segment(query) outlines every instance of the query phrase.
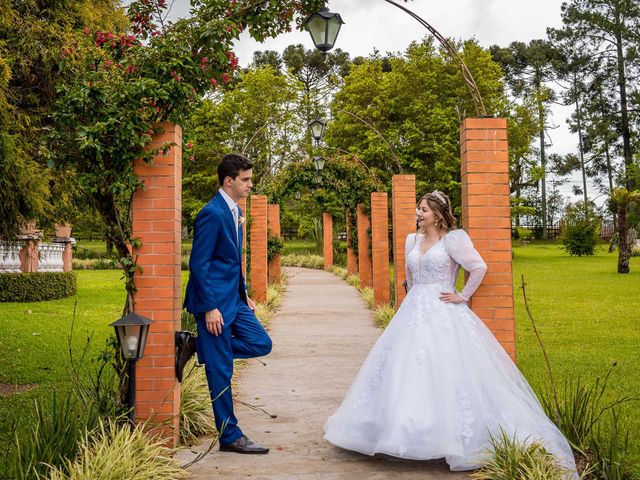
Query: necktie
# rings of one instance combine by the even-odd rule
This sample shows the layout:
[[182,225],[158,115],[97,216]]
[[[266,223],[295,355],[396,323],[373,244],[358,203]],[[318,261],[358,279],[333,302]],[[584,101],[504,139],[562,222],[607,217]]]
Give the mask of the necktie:
[[236,236],[236,241],[238,241],[238,229],[239,221],[238,206],[236,205],[232,208],[232,212],[234,219],[235,230]]

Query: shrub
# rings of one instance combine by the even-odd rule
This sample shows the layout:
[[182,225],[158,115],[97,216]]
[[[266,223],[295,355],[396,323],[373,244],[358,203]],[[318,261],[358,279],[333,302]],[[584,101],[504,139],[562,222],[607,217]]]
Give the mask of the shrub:
[[32,273],[8,273],[0,274],[0,302],[31,302],[58,299],[70,296],[76,294],[77,280],[74,272],[34,272]]
[[571,255],[581,256],[586,255],[593,255],[594,251],[599,239],[600,220],[596,217],[595,213],[591,207],[585,209],[583,204],[578,203],[567,207],[562,229],[562,241],[567,252]]
[[527,228],[523,227],[515,227],[513,231],[513,238],[517,240],[520,240],[524,242],[528,242],[534,238],[534,234],[533,231]]
[[267,257],[269,261],[273,260],[277,255],[281,253],[284,247],[284,243],[282,238],[269,235],[267,239]]
[[110,259],[104,259],[99,258],[95,259],[73,259],[73,270],[102,270],[117,269],[119,268],[114,260]]
[[198,331],[197,330],[195,318],[192,314],[187,311],[183,309],[181,312],[181,330],[186,330],[194,333]]
[[76,259],[84,259],[88,260],[103,259],[109,259],[113,257],[110,255],[106,252],[100,252],[87,248],[79,246],[75,246],[73,250],[74,250],[73,257]]
[[309,268],[316,269],[324,269],[324,259],[322,256],[313,254],[288,254],[283,256],[281,261],[283,266],[289,266]]
[[50,480],[120,480],[125,479],[148,480],[162,479],[167,480],[177,480],[187,477],[187,472],[179,467],[170,457],[171,451],[158,441],[146,435],[141,428],[130,429],[129,425],[119,426],[112,420],[107,423],[100,422],[97,432],[93,435],[85,435],[80,445],[77,458],[72,461],[68,461],[64,468],[56,467],[51,470]]

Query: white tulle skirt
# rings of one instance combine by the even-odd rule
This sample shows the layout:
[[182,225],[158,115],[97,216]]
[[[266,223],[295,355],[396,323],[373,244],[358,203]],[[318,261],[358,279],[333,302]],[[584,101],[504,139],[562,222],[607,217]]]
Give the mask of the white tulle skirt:
[[445,458],[452,470],[467,470],[479,468],[488,454],[490,434],[499,435],[501,431],[521,441],[541,441],[547,450],[555,455],[563,466],[575,471],[574,457],[567,441],[554,424],[548,419],[530,386],[488,328],[465,304],[446,304],[439,300],[439,293],[450,289],[440,284],[414,285],[395,316],[369,353],[341,406],[327,421],[324,427],[326,439],[336,446],[370,455],[381,453],[402,458],[424,460]]

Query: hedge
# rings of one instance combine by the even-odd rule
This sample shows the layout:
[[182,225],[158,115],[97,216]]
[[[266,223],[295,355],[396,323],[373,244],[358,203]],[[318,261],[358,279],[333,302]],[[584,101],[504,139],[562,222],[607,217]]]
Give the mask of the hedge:
[[28,302],[50,300],[62,298],[76,294],[77,280],[75,272],[36,272],[34,273],[8,273],[0,274],[0,302]]

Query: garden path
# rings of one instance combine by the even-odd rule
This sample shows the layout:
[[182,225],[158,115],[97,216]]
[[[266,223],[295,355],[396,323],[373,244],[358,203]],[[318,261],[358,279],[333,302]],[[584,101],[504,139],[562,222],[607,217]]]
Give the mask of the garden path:
[[[274,344],[273,352],[264,359],[266,366],[251,359],[239,378],[238,399],[269,411],[275,418],[237,403],[236,412],[241,426],[249,437],[270,447],[269,455],[243,455],[219,452],[217,448],[188,470],[194,479],[226,478],[235,479],[383,479],[399,477],[403,479],[438,479],[455,480],[467,478],[466,474],[450,472],[445,462],[402,461],[388,457],[371,457],[337,449],[323,440],[322,427],[327,417],[337,408],[348,389],[357,371],[381,331],[374,326],[372,315],[355,289],[334,275],[324,271],[288,267],[289,282],[282,306],[269,328]],[[191,450],[181,450],[176,458],[183,465],[194,456]],[[205,450],[211,443],[206,441],[193,452]]]

